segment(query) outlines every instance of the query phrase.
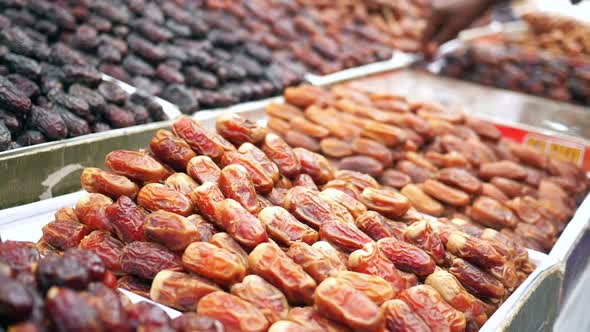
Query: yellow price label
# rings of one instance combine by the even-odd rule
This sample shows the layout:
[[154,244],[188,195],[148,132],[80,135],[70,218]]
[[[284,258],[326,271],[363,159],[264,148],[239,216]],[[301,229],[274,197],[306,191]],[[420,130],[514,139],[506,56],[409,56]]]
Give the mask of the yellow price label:
[[563,145],[556,143],[551,143],[549,147],[548,155],[553,158],[564,161],[568,161],[578,165],[580,160],[582,153],[582,151],[578,148],[571,147]]
[[545,152],[547,147],[547,142],[541,139],[534,137],[528,137],[526,140],[526,144],[542,152]]

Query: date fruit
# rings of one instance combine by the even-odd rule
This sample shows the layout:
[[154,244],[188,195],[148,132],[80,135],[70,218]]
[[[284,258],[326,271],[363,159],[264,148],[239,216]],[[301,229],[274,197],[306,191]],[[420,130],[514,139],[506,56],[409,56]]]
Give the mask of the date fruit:
[[142,241],[144,238],[144,229],[143,225],[147,214],[142,208],[137,206],[133,200],[126,196],[121,196],[116,202],[107,207],[105,211],[108,218],[117,237],[122,241],[126,243],[130,243],[136,241]]
[[150,299],[164,305],[183,311],[191,311],[195,310],[200,299],[210,293],[221,290],[218,286],[210,281],[200,277],[184,273],[167,270],[164,270],[157,273],[153,280],[150,292]]
[[278,243],[291,247],[296,242],[301,241],[311,245],[319,239],[319,234],[310,227],[300,222],[292,216],[289,212],[282,208],[277,206],[263,208],[258,214],[258,218],[264,225],[269,236]]
[[124,176],[118,175],[96,168],[85,168],[81,175],[81,182],[83,189],[91,193],[100,193],[115,199],[119,198],[121,196],[126,196],[132,199],[134,199],[139,189],[136,184]]
[[187,247],[182,256],[182,263],[185,269],[191,272],[207,278],[221,285],[228,286],[240,281],[244,278],[246,271],[246,267],[241,261],[240,257],[224,249],[209,243],[203,242],[194,242]]
[[232,143],[237,146],[247,142],[254,144],[260,143],[264,138],[266,134],[266,128],[262,127],[251,121],[235,113],[225,113],[217,118],[216,123],[216,129],[219,134]]
[[256,247],[260,243],[268,241],[268,237],[262,222],[251,214],[237,202],[231,199],[225,199],[215,204],[215,219],[218,226],[229,234],[233,238],[242,245],[249,249]]
[[389,260],[394,263],[396,267],[403,271],[413,273],[419,276],[426,276],[434,272],[436,265],[433,259],[423,250],[411,244],[392,238],[384,238],[376,242],[378,247]]
[[265,136],[263,144],[261,149],[266,155],[269,158],[277,165],[280,172],[283,176],[290,177],[297,175],[301,170],[301,164],[294,151],[284,140],[277,135],[270,133]]
[[268,321],[262,313],[253,305],[245,301],[234,295],[221,291],[217,291],[204,296],[198,303],[197,308],[197,312],[218,320],[222,323],[226,331],[235,332],[239,331],[258,332],[266,331],[269,325]]
[[266,318],[271,323],[288,318],[287,317],[289,306],[285,297],[278,289],[257,275],[248,275],[239,283],[233,285],[230,290],[232,294],[239,297],[255,306]]
[[121,268],[123,272],[145,279],[153,279],[157,273],[163,270],[182,270],[181,258],[168,250],[160,244],[145,242],[132,242],[123,248],[120,258]]
[[368,209],[376,211],[386,216],[395,218],[403,216],[408,210],[411,207],[410,202],[406,197],[396,192],[390,190],[368,187],[363,190],[361,194],[361,202],[365,204]]
[[260,208],[254,184],[246,168],[240,165],[228,165],[222,169],[219,181],[219,187],[226,198],[230,198],[233,199],[239,203],[250,213],[255,214],[259,212]]
[[125,176],[133,180],[144,182],[159,182],[164,180],[171,174],[166,168],[153,158],[146,154],[140,152],[125,150],[115,150],[108,154],[105,159],[105,166],[115,173],[121,175]]
[[139,205],[149,211],[154,211],[163,210],[181,215],[186,217],[194,213],[194,206],[190,199],[179,192],[162,184],[156,183],[149,183],[141,189],[137,197],[138,206]]
[[144,234],[146,239],[152,242],[160,243],[171,251],[182,251],[190,244],[198,240],[200,236],[196,227],[194,224],[186,220],[186,218],[175,213],[159,210],[146,216],[143,225]]

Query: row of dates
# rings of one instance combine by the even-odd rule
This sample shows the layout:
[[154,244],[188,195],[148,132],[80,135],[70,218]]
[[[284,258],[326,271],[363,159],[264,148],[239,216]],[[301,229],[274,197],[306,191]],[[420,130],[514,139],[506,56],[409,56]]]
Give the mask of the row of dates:
[[588,181],[580,168],[573,164],[545,157],[532,148],[502,138],[500,132],[491,124],[466,116],[461,112],[436,103],[411,101],[402,96],[368,93],[346,85],[333,88],[331,92],[313,86],[303,86],[287,89],[285,93],[286,104],[271,104],[266,110],[269,116],[268,127],[283,138],[287,143],[326,155],[340,168],[370,174],[382,184],[400,191],[418,211],[432,216],[460,219],[472,235],[480,235],[483,227],[490,227],[500,231],[525,247],[549,252],[560,233],[574,213],[577,205],[588,191]]
[[37,246],[45,252],[62,251],[76,246],[96,253],[119,278],[117,285],[182,311],[194,311],[219,320],[228,331],[353,330],[402,329],[476,331],[534,268],[525,250],[497,231],[486,229],[476,235],[467,235],[465,225],[456,220],[428,219],[418,212],[407,197],[391,188],[381,185],[370,175],[348,170],[334,170],[326,157],[303,148],[293,148],[277,135],[235,114],[226,114],[218,117],[215,134],[190,118],[180,118],[172,125],[172,132],[160,130],[150,142],[150,150],[137,151],[115,150],[105,157],[106,170],[88,168],[82,173],[81,184],[90,194],[82,198],[75,207],[59,209],[52,222],[43,227],[43,237]]

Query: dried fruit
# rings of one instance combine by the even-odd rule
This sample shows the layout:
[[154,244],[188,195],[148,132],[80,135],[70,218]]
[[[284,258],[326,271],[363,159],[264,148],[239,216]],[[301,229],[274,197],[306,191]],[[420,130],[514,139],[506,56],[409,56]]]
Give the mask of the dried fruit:
[[409,306],[404,301],[397,299],[393,300],[390,300],[384,303],[382,307],[385,323],[385,329],[388,331],[430,331],[430,329],[418,314]]
[[150,142],[150,148],[151,150],[157,158],[176,170],[182,170],[187,169],[187,166],[192,158],[196,156],[195,152],[191,148],[185,141],[166,130],[158,130]]
[[147,240],[161,244],[172,251],[182,251],[190,244],[200,238],[200,235],[195,225],[188,221],[184,217],[177,214],[161,210],[152,213],[146,216],[143,225],[144,234]]
[[173,174],[166,179],[165,185],[190,198],[190,196],[193,191],[199,185],[193,179],[185,173],[178,172]]
[[361,215],[367,211],[366,206],[356,199],[337,189],[330,188],[326,188],[319,193],[320,197],[327,201],[331,203],[340,205],[346,209],[355,220]]
[[93,193],[100,193],[115,199],[119,198],[121,196],[126,196],[132,199],[134,199],[139,189],[137,185],[124,176],[118,175],[96,168],[85,168],[81,176],[82,187],[87,191]]
[[336,217],[333,213],[330,205],[321,198],[317,192],[303,187],[298,186],[290,189],[284,199],[284,207],[295,217],[300,221],[316,229],[318,229],[323,222],[330,220]]
[[231,287],[231,294],[239,297],[255,306],[266,318],[271,324],[282,319],[286,319],[289,307],[287,300],[283,294],[279,290],[259,276],[255,275],[248,275],[243,279],[241,283],[235,284]]
[[153,280],[150,292],[150,298],[154,301],[179,310],[186,311],[190,311],[195,310],[200,299],[206,295],[221,289],[210,281],[200,277],[180,272],[176,272],[168,270],[164,270],[157,273]]
[[44,226],[42,230],[45,241],[52,246],[61,250],[77,247],[80,242],[90,231],[85,225],[75,221],[63,220],[65,221],[53,221]]
[[351,224],[344,223],[338,220],[327,220],[321,224],[319,233],[321,239],[326,241],[343,251],[348,253],[361,248],[368,243],[373,242],[373,240],[355,226]]
[[331,260],[328,256],[323,254],[320,250],[302,242],[297,242],[290,246],[288,251],[286,253],[293,261],[301,266],[316,282],[320,283],[326,278],[335,276],[338,272],[346,269],[346,266],[339,261]]
[[270,176],[273,182],[277,182],[280,176],[279,169],[276,164],[275,164],[266,156],[264,152],[251,143],[247,142],[240,145],[238,151],[241,153],[249,156],[256,161],[257,161],[264,171]]
[[215,204],[215,218],[217,225],[235,239],[239,243],[247,248],[254,248],[259,244],[268,240],[268,237],[264,227],[260,220],[259,220],[242,207],[239,203],[231,199],[225,199]]
[[446,261],[446,252],[443,243],[427,221],[421,220],[413,223],[408,226],[405,233],[405,240],[410,243],[413,244],[422,249],[434,260],[436,264],[441,265]]
[[447,304],[437,291],[431,287],[426,285],[420,285],[408,289],[402,292],[399,299],[403,301],[417,314],[421,317],[431,330],[439,330],[462,331],[465,329],[466,323],[464,315]]
[[253,305],[243,300],[238,297],[222,291],[218,291],[207,295],[200,300],[197,307],[198,312],[218,320],[222,323],[225,329],[229,331],[240,331],[259,332],[266,331],[269,325],[269,323],[263,314]]
[[469,204],[470,200],[469,195],[462,191],[451,187],[444,184],[436,180],[428,179],[421,185],[421,189],[427,194],[432,196],[437,199],[448,204],[455,206],[463,206]]
[[92,193],[83,197],[77,202],[75,210],[76,215],[79,221],[84,224],[89,228],[93,230],[101,230],[110,231],[112,227],[106,215],[105,209],[114,202],[111,199],[101,194]]
[[391,169],[389,169],[384,171],[384,172],[380,179],[382,184],[388,186],[398,189],[400,189],[405,186],[411,183],[412,181],[410,177],[404,173]]
[[224,328],[221,322],[208,316],[192,312],[187,312],[173,319],[171,324],[172,328],[179,332],[203,331],[204,332],[223,332]]
[[320,148],[323,154],[328,157],[335,158],[342,158],[347,157],[353,154],[352,146],[347,142],[333,137],[329,137],[321,140],[320,143]]
[[120,259],[122,271],[145,279],[153,279],[157,273],[163,270],[180,270],[182,267],[179,256],[171,252],[161,245],[155,243],[141,242],[132,242],[124,247]]
[[80,241],[79,247],[93,252],[100,257],[108,270],[116,274],[121,274],[121,266],[120,259],[124,245],[119,241],[105,232],[99,231],[93,231]]
[[390,216],[394,218],[402,216],[407,212],[411,205],[409,200],[404,196],[396,192],[384,189],[378,189],[369,187],[364,189],[361,195],[361,200],[367,207],[367,208],[378,212],[386,216]]
[[436,266],[434,260],[423,250],[411,244],[392,238],[384,238],[376,242],[378,247],[389,260],[394,263],[396,267],[403,271],[413,273],[419,276],[426,276],[434,272]]
[[[46,306],[46,312],[55,328],[60,331],[102,331],[102,326],[98,314],[82,294],[69,289],[54,287],[49,290],[47,294]],[[72,314],[72,308],[75,308],[77,314]]]
[[517,225],[518,219],[512,212],[512,211],[493,198],[482,196],[475,200],[470,211],[470,215],[473,220],[488,227],[498,229],[506,227],[513,228]]
[[246,168],[240,165],[228,165],[222,169],[219,181],[219,186],[225,197],[233,199],[239,203],[249,212],[256,215],[260,210],[260,206],[257,197],[254,184]]
[[437,173],[436,178],[440,181],[444,183],[449,185],[454,186],[468,193],[473,194],[477,194],[481,192],[482,188],[482,183],[474,176],[466,170],[462,168],[457,168],[453,167],[451,168],[446,168],[442,169]]
[[484,271],[460,258],[456,258],[452,260],[449,270],[448,271],[460,281],[463,286],[473,294],[480,297],[502,298],[505,294],[505,289],[502,283]]
[[209,157],[215,160],[221,157],[227,151],[232,151],[236,149],[221,136],[215,133],[210,132],[193,119],[186,117],[181,117],[174,122],[173,127],[173,131],[175,135],[181,138],[188,143],[191,148],[198,153]]
[[378,305],[380,305],[384,302],[394,297],[395,293],[391,285],[384,279],[378,276],[348,271],[339,271],[335,277],[338,281],[343,282],[362,292],[374,302]]
[[429,196],[417,185],[412,184],[408,184],[402,188],[401,193],[410,201],[411,205],[419,211],[426,214],[436,217],[442,215],[444,211],[444,207],[440,203],[433,199]]
[[195,188],[191,194],[191,200],[198,209],[203,216],[208,220],[212,222],[216,222],[216,203],[220,202],[225,199],[223,195],[216,182],[204,182],[200,187]]
[[455,231],[450,234],[446,243],[446,248],[450,253],[473,263],[479,266],[489,268],[503,265],[507,260],[498,253],[495,249],[484,241],[478,239],[461,232]]
[[484,179],[490,179],[494,177],[501,177],[510,179],[515,180],[522,180],[526,179],[527,175],[526,171],[523,167],[512,161],[505,160],[495,162],[485,163],[480,166],[479,172],[479,176]]
[[378,161],[371,157],[365,156],[352,156],[341,159],[339,165],[339,169],[343,170],[347,170],[354,171],[367,174],[374,177],[380,177],[383,173],[384,169],[382,164]]
[[269,158],[277,165],[281,174],[287,177],[291,177],[297,175],[301,170],[301,165],[295,153],[284,140],[274,134],[270,133],[265,136],[263,144],[261,149],[266,155]]
[[145,182],[159,182],[164,180],[171,174],[161,164],[151,157],[149,155],[138,152],[126,150],[115,150],[108,154],[105,159],[105,166],[115,173],[122,175],[134,180]]
[[391,287],[394,297],[402,290],[406,288],[406,282],[396,267],[382,252],[376,243],[372,242],[373,243],[368,243],[361,249],[355,251],[350,254],[347,265],[350,270],[357,272],[380,277],[387,281]]
[[310,227],[298,221],[283,208],[276,206],[263,208],[258,214],[258,218],[264,225],[269,236],[274,240],[281,244],[288,246],[292,246],[295,242],[300,241],[310,244],[310,245],[317,241],[319,237],[318,233]]
[[378,213],[374,211],[367,211],[355,220],[355,225],[362,231],[375,241],[388,237],[394,237],[398,239],[403,239],[405,231],[405,228],[398,227],[396,222],[389,220]]
[[207,278],[221,285],[228,286],[240,281],[245,277],[246,267],[242,262],[238,256],[224,249],[209,243],[203,242],[194,242],[187,247],[182,256],[182,263],[185,269],[191,272]]
[[231,151],[224,154],[221,161],[222,165],[227,166],[233,164],[238,164],[244,167],[250,175],[258,193],[263,194],[270,192],[272,190],[274,183],[273,178],[273,174],[269,173],[259,162],[250,156],[236,151]]
[[6,263],[12,270],[19,271],[32,271],[35,263],[40,260],[40,255],[38,251],[35,247],[35,244],[31,242],[3,240],[5,241],[0,242],[0,257],[3,263]]
[[191,215],[194,211],[193,202],[185,196],[179,192],[173,189],[158,183],[149,183],[142,188],[138,194],[137,199],[138,205],[150,211],[154,211],[163,210],[185,216]]
[[342,332],[346,332],[350,331],[350,329],[331,320],[326,318],[318,312],[315,308],[311,307],[294,307],[289,310],[288,316],[288,320],[295,322],[300,325],[303,326],[306,331],[319,331]]
[[36,269],[35,274],[39,289],[46,291],[53,286],[66,287],[78,290],[83,290],[87,288],[89,282],[90,282],[88,270],[74,259],[64,258],[57,255],[49,255],[40,260]]
[[352,183],[357,189],[361,191],[368,187],[376,188],[380,187],[377,181],[370,175],[354,171],[346,170],[337,170],[334,175],[336,179],[346,181]]
[[219,134],[232,143],[237,146],[247,142],[254,144],[260,143],[265,137],[266,133],[266,129],[249,120],[244,118],[241,116],[234,113],[227,113],[218,117],[216,121],[216,129]]

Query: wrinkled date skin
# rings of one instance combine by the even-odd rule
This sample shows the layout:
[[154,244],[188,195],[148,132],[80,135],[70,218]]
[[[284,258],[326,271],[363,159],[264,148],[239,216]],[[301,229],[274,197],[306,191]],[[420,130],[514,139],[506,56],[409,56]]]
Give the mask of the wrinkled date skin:
[[344,252],[349,253],[355,250],[360,249],[367,243],[373,242],[372,239],[352,224],[348,224],[337,220],[327,220],[320,227],[320,238],[330,243]]
[[420,316],[415,313],[413,309],[408,306],[404,301],[398,299],[386,301],[382,306],[385,324],[385,329],[388,331],[404,331],[425,332],[432,331],[420,317]]
[[325,200],[320,197],[318,192],[300,186],[290,189],[284,199],[284,208],[300,221],[317,230],[323,222],[330,220],[336,217],[333,213],[330,205]]
[[283,292],[291,305],[311,304],[313,300],[312,297],[317,285],[315,281],[305,272],[301,266],[297,264],[277,247],[270,243],[261,243],[249,254],[249,265],[252,272],[260,276]]
[[182,117],[175,121],[172,127],[174,134],[184,140],[192,149],[198,153],[209,157],[214,160],[218,159],[227,151],[235,151],[235,147],[218,134],[209,131],[195,120],[188,117]]
[[329,189],[334,189],[338,190],[356,200],[360,202],[360,195],[361,191],[351,182],[344,180],[334,179],[325,184],[322,188],[322,191]]
[[339,170],[335,172],[335,179],[346,181],[352,183],[359,191],[363,191],[366,188],[375,188],[377,189],[381,187],[378,182],[370,175],[348,170]]
[[503,265],[507,260],[497,252],[494,248],[484,241],[470,236],[461,232],[452,232],[449,236],[446,245],[447,250],[452,254],[471,262],[479,266],[489,268]]
[[367,208],[378,212],[389,217],[395,218],[403,216],[408,210],[411,207],[410,202],[405,196],[395,192],[383,189],[370,188],[365,188],[361,194],[361,202],[365,204]]
[[84,224],[89,228],[93,230],[101,230],[110,231],[112,227],[106,215],[105,209],[114,202],[108,197],[101,194],[93,193],[81,198],[77,203],[75,209],[75,213],[79,221]]
[[278,166],[261,150],[256,146],[251,143],[247,142],[239,146],[238,151],[243,154],[247,155],[258,163],[261,167],[269,176],[275,184],[279,180],[280,176],[280,172]]
[[334,277],[339,281],[343,282],[362,292],[374,302],[379,305],[388,300],[393,298],[395,293],[391,285],[384,279],[378,276],[377,276],[350,271],[341,271]]
[[190,195],[192,192],[198,185],[190,176],[184,173],[179,172],[173,174],[167,178],[164,184],[168,187],[173,189],[187,197],[190,198]]
[[300,173],[294,177],[292,183],[292,187],[299,186],[307,188],[311,190],[318,191],[318,188],[313,179],[310,175],[304,173]]
[[224,328],[221,322],[217,320],[207,316],[193,312],[185,312],[184,314],[172,320],[171,326],[178,332],[189,332],[193,331],[212,332],[223,332]]
[[239,283],[232,286],[230,290],[232,294],[239,297],[255,306],[266,318],[271,323],[288,318],[287,317],[289,306],[287,300],[281,291],[257,275],[248,275]]
[[222,193],[218,186],[216,182],[204,182],[200,187],[195,188],[191,194],[191,200],[198,209],[203,216],[208,220],[216,223],[216,203],[223,201],[225,198]]
[[380,179],[382,184],[388,186],[398,189],[400,189],[407,185],[412,181],[410,177],[404,173],[398,171],[393,169],[387,169],[383,174]]
[[260,205],[258,201],[254,184],[246,168],[240,165],[228,165],[222,169],[220,178],[219,179],[219,188],[226,198],[230,198],[233,199],[239,203],[250,213],[255,214],[260,211]]
[[347,283],[334,278],[328,278],[321,283],[317,288],[314,294],[314,302],[317,309],[321,314],[330,319],[348,326],[356,330],[376,330],[381,320],[381,314],[378,306],[367,296]]
[[466,170],[462,168],[444,168],[439,171],[436,176],[437,180],[451,186],[454,186],[470,194],[477,194],[481,192],[482,188],[482,183],[474,176]]
[[224,249],[237,256],[245,267],[248,268],[248,255],[244,249],[228,234],[224,232],[219,232],[210,237],[208,242],[220,248]]
[[263,208],[259,213],[257,218],[265,225],[268,235],[274,240],[280,244],[290,246],[299,241],[306,243],[311,245],[319,239],[319,234],[310,227],[300,222],[292,216],[289,212],[282,208],[277,206]]
[[301,266],[315,281],[319,283],[329,277],[335,276],[340,271],[344,270],[346,268],[342,264],[338,264],[331,260],[320,251],[308,244],[301,242],[297,242],[292,245],[286,253],[293,261]]
[[347,209],[337,201],[332,199],[326,195],[323,195],[320,191],[319,195],[321,199],[330,206],[334,218],[346,223],[353,224],[354,220],[353,216],[349,213]]
[[525,168],[516,163],[512,161],[505,160],[495,162],[485,163],[480,166],[479,172],[479,176],[484,179],[490,179],[494,177],[501,177],[510,179],[518,181],[527,179],[527,172]]
[[150,149],[158,159],[165,163],[169,166],[176,170],[182,170],[186,169],[188,162],[197,155],[186,142],[173,134],[169,131],[165,130],[158,130],[150,142]]
[[250,156],[236,151],[231,151],[224,154],[221,160],[222,166],[227,166],[233,164],[238,164],[246,168],[251,177],[257,192],[261,194],[265,194],[269,192],[273,189],[274,183],[272,176],[263,168],[261,164]]
[[121,266],[123,272],[134,275],[141,278],[148,279],[153,279],[160,270],[181,270],[182,268],[180,257],[158,244],[145,242],[133,242],[124,247],[120,258]]
[[226,199],[215,204],[215,219],[218,226],[229,234],[233,238],[242,245],[250,249],[255,247],[260,243],[268,241],[268,237],[264,226],[261,221],[252,215],[237,202],[231,199]]
[[417,185],[412,184],[408,184],[401,189],[401,193],[409,200],[414,208],[423,213],[436,217],[442,215],[444,211],[444,207],[437,201],[433,199],[428,195]]
[[301,169],[301,165],[293,149],[281,138],[277,135],[270,133],[269,132],[264,139],[262,150],[266,155],[269,158],[277,165],[280,172],[283,176],[292,177],[300,173]]
[[197,307],[197,311],[202,314],[218,320],[222,323],[226,331],[237,331],[260,332],[266,331],[269,325],[268,321],[262,313],[253,305],[245,301],[234,295],[221,291],[217,291],[207,295],[200,300]]
[[205,277],[221,285],[230,285],[240,281],[244,278],[246,272],[246,268],[239,257],[224,249],[209,243],[203,242],[194,242],[187,247],[182,256],[182,263],[185,269],[189,271]]
[[327,188],[322,190],[319,195],[326,200],[333,202],[342,206],[349,212],[353,219],[356,219],[363,214],[367,212],[366,206],[356,199],[337,189],[331,188]]
[[470,216],[479,223],[491,228],[498,229],[506,227],[511,228],[515,228],[518,222],[518,219],[510,209],[498,201],[491,197],[481,196],[474,202],[470,211]]
[[157,302],[182,311],[190,311],[195,310],[198,302],[201,298],[210,293],[221,290],[219,287],[210,281],[200,277],[180,272],[176,272],[168,270],[163,270],[158,273],[153,280],[150,292],[150,299]]
[[237,146],[247,142],[254,144],[260,143],[264,138],[266,134],[266,128],[260,126],[253,122],[234,113],[226,113],[218,117],[216,121],[216,130],[220,135],[232,143]]
[[367,243],[364,247],[351,253],[348,258],[348,268],[353,271],[380,277],[387,281],[391,286],[393,293],[392,297],[394,297],[405,288],[406,290],[406,282],[402,277],[399,270],[395,266],[381,251],[376,243]]
[[322,185],[334,178],[334,172],[332,168],[326,158],[319,154],[315,153],[303,148],[294,148],[293,150],[301,166],[301,172],[310,175],[314,181],[318,185]]
[[119,239],[127,244],[135,241],[142,241],[144,238],[143,224],[147,214],[143,209],[137,206],[133,200],[125,196],[121,196],[117,201],[106,208],[106,214],[112,226],[114,232]]
[[218,182],[221,172],[219,168],[211,158],[207,156],[197,156],[190,159],[186,167],[187,172],[191,177],[197,181],[202,184],[206,182]]
[[337,323],[331,320],[326,318],[318,312],[315,308],[307,306],[308,307],[293,307],[289,312],[288,316],[288,320],[295,322],[300,325],[304,327],[305,331],[317,331],[340,332],[350,332],[351,330],[347,327],[343,325]]
[[181,215],[185,217],[191,215],[194,211],[193,203],[186,196],[175,190],[159,183],[151,183],[144,186],[140,191],[137,198],[137,201],[139,205],[149,211],[154,211],[163,210]]
[[127,290],[138,295],[142,296],[146,298],[150,298],[151,282],[134,276],[128,275],[120,277],[117,281],[117,287]]
[[463,286],[473,294],[480,297],[501,298],[505,295],[505,289],[503,284],[490,275],[464,260],[459,258],[456,258],[452,260],[449,270],[448,271],[460,281]]
[[177,214],[169,212],[163,210],[159,210],[146,216],[143,226],[144,233],[147,240],[161,244],[172,251],[182,251],[190,244],[200,238],[197,228],[194,224],[186,220],[186,218]]
[[107,269],[115,274],[122,274],[120,258],[123,252],[124,244],[107,233],[100,231],[94,231],[82,239],[79,245],[79,248],[85,249],[95,253],[104,263]]
[[429,179],[421,184],[421,189],[427,194],[445,203],[455,206],[463,206],[469,204],[470,200],[469,195],[462,191],[446,185],[436,180]]
[[80,242],[91,230],[83,224],[73,221],[53,221],[42,227],[43,238],[48,244],[55,248],[62,250],[77,247]]
[[[51,320],[56,329],[60,331],[101,331],[102,327],[101,322],[97,313],[83,295],[72,290],[64,288],[60,288],[54,287],[49,290],[47,295],[46,308],[47,315]],[[74,307],[75,309],[75,314],[71,314]]]
[[144,182],[160,182],[166,179],[171,173],[161,164],[153,158],[146,154],[140,152],[125,150],[115,150],[108,154],[105,159],[105,166],[113,172],[127,177],[133,180]]
[[411,244],[391,238],[385,238],[378,241],[377,242],[379,248],[388,259],[395,264],[396,267],[403,271],[413,273],[419,276],[426,276],[434,272],[436,266],[434,260],[423,250]]
[[440,265],[444,263],[446,256],[444,245],[440,239],[428,223],[424,220],[413,223],[408,226],[405,233],[405,240],[410,243],[413,244],[422,249],[434,260],[436,264]]
[[3,263],[5,263],[12,269],[16,271],[32,271],[34,264],[40,259],[40,255],[38,251],[35,247],[35,244],[31,242],[19,241],[6,241],[0,242],[0,257]]
[[118,175],[96,168],[87,168],[82,172],[81,179],[82,188],[91,193],[101,193],[113,199],[116,199],[121,196],[127,196],[133,200],[139,190],[137,184],[136,184],[124,176]]
[[419,315],[432,331],[441,331],[445,330],[455,332],[464,331],[466,324],[464,315],[446,303],[436,290],[429,286],[425,285],[411,287],[400,294],[399,299],[405,302],[415,313]]
[[341,159],[337,167],[342,170],[349,170],[364,173],[374,177],[378,177],[382,176],[384,169],[383,164],[377,160],[371,157],[363,155],[359,155],[355,156],[351,156]]

